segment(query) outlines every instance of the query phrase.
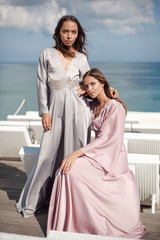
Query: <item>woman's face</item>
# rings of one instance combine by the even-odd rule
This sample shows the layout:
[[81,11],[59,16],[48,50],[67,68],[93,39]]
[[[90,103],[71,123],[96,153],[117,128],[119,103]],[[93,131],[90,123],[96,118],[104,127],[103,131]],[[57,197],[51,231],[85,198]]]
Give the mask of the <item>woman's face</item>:
[[99,97],[102,94],[100,93],[104,93],[104,84],[100,83],[97,79],[91,76],[86,76],[84,79],[84,83],[85,89],[87,93],[90,97],[94,99],[95,98]]
[[76,23],[72,21],[68,20],[70,21],[67,21],[63,22],[63,23],[60,29],[60,34],[59,32],[61,40],[65,46],[66,45],[68,47],[72,47],[72,46],[76,40],[76,39],[78,36],[78,27]]

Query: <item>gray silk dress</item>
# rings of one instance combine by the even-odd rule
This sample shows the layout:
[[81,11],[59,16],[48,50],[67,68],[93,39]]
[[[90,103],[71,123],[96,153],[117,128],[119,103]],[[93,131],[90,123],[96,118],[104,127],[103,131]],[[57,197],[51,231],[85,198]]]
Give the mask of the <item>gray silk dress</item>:
[[49,113],[52,119],[51,128],[48,132],[44,131],[41,142],[39,155],[37,161],[32,170],[21,193],[19,200],[16,204],[17,210],[26,218],[31,216],[43,210],[47,196],[51,192],[54,179],[54,175],[56,170],[60,165],[64,157],[65,157],[75,150],[80,148],[90,142],[90,111],[89,104],[84,96],[79,97],[77,94],[77,89],[82,79],[85,72],[89,70],[88,60],[84,54],[77,52],[75,56],[70,63],[67,71],[65,71],[62,61],[58,52],[55,48],[47,48],[41,52],[39,60],[37,75],[38,100],[39,112],[40,117],[44,113]]

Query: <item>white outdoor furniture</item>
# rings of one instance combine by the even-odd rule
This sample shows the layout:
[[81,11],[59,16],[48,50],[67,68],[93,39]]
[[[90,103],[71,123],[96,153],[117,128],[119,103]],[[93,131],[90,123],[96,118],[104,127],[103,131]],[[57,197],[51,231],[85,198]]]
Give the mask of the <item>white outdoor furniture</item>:
[[128,153],[134,153],[149,154],[153,154],[160,155],[160,134],[156,134],[138,133],[129,133],[125,132],[124,135],[124,139],[127,139],[128,141]]
[[140,112],[128,111],[126,117],[126,123],[131,123],[148,124],[160,124],[160,112]]
[[[160,112],[138,112],[128,111],[127,113],[125,122],[128,123],[137,124],[135,123],[144,124],[159,124],[160,122]],[[41,121],[41,117],[39,117],[38,112],[39,111],[27,111],[25,115],[8,115],[7,118],[8,120],[17,121]]]
[[27,111],[25,115],[8,115],[7,118],[8,121],[41,121],[41,116],[40,118],[37,111]]
[[141,133],[145,133],[160,134],[160,124],[149,124],[143,123],[145,124],[139,123],[125,123],[125,132]]
[[40,149],[39,145],[35,145],[33,146],[25,146],[21,147],[20,152],[19,150],[19,155],[24,166],[25,171],[28,177],[35,163],[38,158],[39,150]]
[[42,137],[43,133],[44,130],[42,126],[42,122],[40,121],[29,121],[29,128],[34,131],[35,137],[35,142],[36,144],[40,144],[41,142]]
[[[131,169],[130,165],[135,167],[134,169],[134,173],[136,178],[139,190],[140,198],[141,203],[146,203],[150,205],[151,203],[152,207],[152,213],[155,213],[155,206],[156,202],[159,206],[159,166],[160,162],[159,155],[139,154],[128,153],[128,160],[129,168]],[[150,198],[151,195],[151,200]]]
[[23,145],[27,146],[28,145],[32,145],[27,128],[24,126],[18,127],[20,126],[0,126],[0,158],[19,158],[19,150]]
[[28,121],[0,121],[0,126],[16,126],[14,127],[23,126],[27,126],[28,128]]
[[132,130],[132,124],[130,123],[125,123],[125,127],[124,131],[127,132],[131,132]]
[[0,121],[0,126],[15,126],[17,127],[22,126],[26,126],[28,130],[32,143],[40,144],[43,132],[43,129],[41,121],[13,121],[9,120],[11,121]]

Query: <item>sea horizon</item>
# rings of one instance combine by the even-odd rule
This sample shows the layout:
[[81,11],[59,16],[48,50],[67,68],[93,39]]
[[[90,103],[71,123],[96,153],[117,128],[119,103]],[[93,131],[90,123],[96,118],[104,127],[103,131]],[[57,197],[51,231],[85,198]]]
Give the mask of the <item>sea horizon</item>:
[[[89,61],[90,67],[94,67],[99,68],[106,77],[112,87],[118,90],[119,94],[119,98],[123,100],[127,105],[128,111],[145,112],[160,112],[160,62],[153,61],[147,62],[130,61],[126,62],[118,61]],[[27,106],[27,111],[38,111],[37,96],[36,81],[37,67],[38,61],[12,61],[8,62],[0,62],[0,120],[7,120],[7,115],[14,114],[19,106],[24,97],[26,98]],[[19,114],[23,114],[22,110]]]
[[[89,63],[160,63],[160,61],[143,61],[145,60],[141,61],[129,61],[131,60],[125,61],[114,61],[112,60],[113,61],[106,60],[100,61],[96,60],[98,61],[89,60]],[[38,60],[36,61],[24,61],[20,60],[22,61],[0,61],[0,64],[6,64],[4,63],[8,64],[12,64],[16,63],[14,64],[33,63],[38,64]]]

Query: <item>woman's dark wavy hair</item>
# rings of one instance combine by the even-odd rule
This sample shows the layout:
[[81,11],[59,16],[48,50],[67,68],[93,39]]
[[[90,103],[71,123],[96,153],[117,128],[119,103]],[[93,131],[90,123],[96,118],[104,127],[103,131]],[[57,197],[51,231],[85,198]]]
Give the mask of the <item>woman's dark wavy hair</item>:
[[[84,80],[84,78],[88,76],[91,76],[98,80],[100,83],[104,84],[104,89],[105,93],[108,98],[113,99],[110,89],[111,89],[110,86],[110,85],[105,77],[100,70],[96,68],[93,68],[91,69],[85,73],[83,77],[83,82]],[[127,114],[127,107],[125,103],[121,100],[118,98],[114,98],[114,99],[122,104]]]
[[85,46],[87,41],[86,34],[85,36],[85,31],[82,27],[80,23],[77,18],[71,15],[66,15],[62,17],[57,24],[53,37],[53,40],[54,38],[56,44],[55,47],[57,50],[61,51],[64,56],[69,57],[73,57],[73,53],[72,53],[68,51],[68,47],[63,44],[60,37],[60,30],[62,26],[63,22],[67,21],[71,21],[76,23],[78,27],[78,36],[74,44],[73,43],[73,48],[77,51],[86,55],[87,57],[88,55],[88,53]]

